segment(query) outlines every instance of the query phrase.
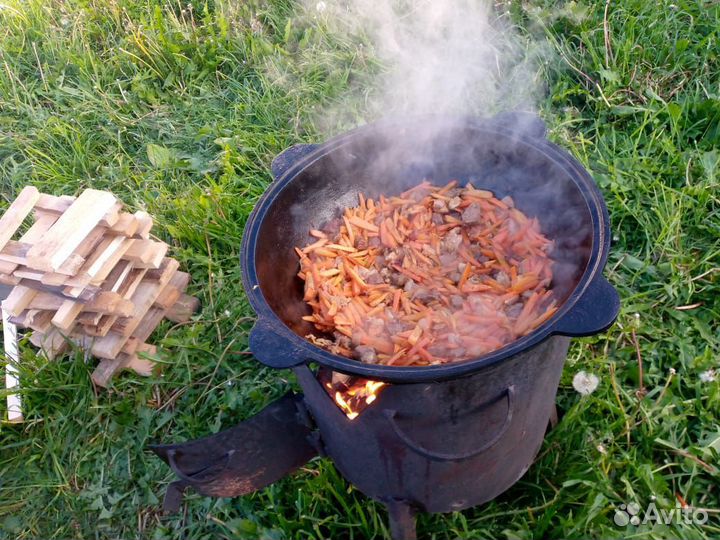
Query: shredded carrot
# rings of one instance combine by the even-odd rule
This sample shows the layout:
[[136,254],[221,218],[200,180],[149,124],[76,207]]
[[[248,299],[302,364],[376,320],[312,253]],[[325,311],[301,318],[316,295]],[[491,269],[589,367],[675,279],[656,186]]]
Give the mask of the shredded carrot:
[[529,333],[548,321],[558,310],[550,288],[552,277],[551,241],[543,235],[538,220],[521,213],[509,196],[499,200],[492,192],[467,185],[462,189],[455,180],[440,188],[425,181],[397,196],[379,196],[376,200],[359,193],[359,205],[345,210],[339,220],[309,232],[314,241],[302,248],[295,248],[301,264],[297,275],[305,282],[304,298],[313,314],[301,317],[329,337],[307,336],[312,342],[335,353],[355,356],[363,361],[402,366],[447,363],[483,355]]

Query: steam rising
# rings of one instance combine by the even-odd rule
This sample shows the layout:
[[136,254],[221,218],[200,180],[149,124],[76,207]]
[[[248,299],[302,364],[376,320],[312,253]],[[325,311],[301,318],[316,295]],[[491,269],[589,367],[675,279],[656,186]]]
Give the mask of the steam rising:
[[537,97],[542,94],[539,72],[540,60],[545,53],[538,43],[531,45],[509,24],[509,17],[486,2],[466,0],[329,0],[318,2],[310,0],[307,9],[334,32],[365,38],[372,46],[371,54],[380,60],[384,68],[378,91],[371,95],[368,106],[372,115],[382,116],[390,114],[459,113],[487,116],[502,110],[534,110]]

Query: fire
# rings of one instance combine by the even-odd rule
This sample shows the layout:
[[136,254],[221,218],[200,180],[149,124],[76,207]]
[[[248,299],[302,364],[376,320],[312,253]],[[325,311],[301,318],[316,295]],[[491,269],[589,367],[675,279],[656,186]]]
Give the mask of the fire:
[[387,384],[383,382],[364,379],[356,377],[350,377],[346,378],[335,373],[332,378],[332,382],[327,382],[325,385],[330,395],[334,395],[334,399],[336,403],[346,415],[351,420],[355,419],[364,409],[375,401],[380,391]]

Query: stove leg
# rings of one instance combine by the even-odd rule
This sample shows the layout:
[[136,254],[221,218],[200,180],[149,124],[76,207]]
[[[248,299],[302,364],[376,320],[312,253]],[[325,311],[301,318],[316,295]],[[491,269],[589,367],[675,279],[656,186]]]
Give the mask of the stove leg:
[[387,509],[389,514],[389,521],[392,540],[417,540],[416,530],[415,510],[411,505],[404,501],[392,499],[385,503]]
[[184,491],[188,485],[187,483],[181,480],[172,482],[168,485],[163,502],[163,512],[166,514],[173,514],[178,512],[182,502]]

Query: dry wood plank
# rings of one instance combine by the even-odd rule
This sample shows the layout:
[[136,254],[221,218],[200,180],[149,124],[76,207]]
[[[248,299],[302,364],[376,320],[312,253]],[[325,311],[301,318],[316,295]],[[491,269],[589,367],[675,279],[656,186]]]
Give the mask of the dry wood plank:
[[[17,265],[16,268],[19,266],[25,266],[20,270],[25,273],[33,272],[39,276],[45,275],[46,271],[29,267],[27,257],[32,245],[21,241],[15,241],[11,240],[7,242],[2,254],[0,252],[0,260]],[[75,275],[85,261],[83,257],[77,254],[71,254],[58,269],[56,273],[66,275],[65,279],[69,276]],[[13,274],[17,275],[17,269]]]
[[36,214],[35,221],[29,229],[20,237],[20,241],[29,244],[34,244],[42,238],[42,237],[57,220],[58,216],[40,213]]
[[47,333],[35,332],[31,335],[30,342],[37,347],[41,349],[49,360],[52,360],[67,347],[67,342],[65,337],[56,328],[51,328]]
[[135,235],[140,227],[141,223],[133,214],[123,212],[120,215],[117,222],[107,230],[116,234],[120,234],[127,237],[131,237]]
[[144,280],[148,270],[146,269],[134,268],[130,273],[128,278],[126,280],[120,287],[117,292],[127,299],[131,299],[140,283]]
[[[57,219],[57,216],[42,214],[35,218],[36,220],[33,224],[20,238],[19,242],[31,245],[38,241],[47,230],[54,224]],[[0,260],[0,273],[11,275],[18,267],[18,264]]]
[[60,273],[51,272],[47,272],[41,277],[40,281],[45,285],[60,286],[64,284],[68,280],[70,276]]
[[126,342],[121,350],[121,354],[125,354],[132,355],[137,351],[138,347],[141,343],[141,341],[134,337],[130,337]]
[[28,306],[28,309],[48,310],[55,311],[62,305],[65,300],[61,297],[47,292],[38,292],[33,298]]
[[129,358],[125,355],[121,355],[121,357],[114,359],[104,359],[100,361],[91,375],[91,378],[94,384],[100,387],[107,388],[109,385],[113,377],[123,369],[125,364],[129,363]]
[[123,284],[130,274],[134,267],[132,263],[128,261],[120,261],[105,279],[102,285],[103,290],[117,292]]
[[0,274],[2,274],[11,275],[15,270],[18,266],[16,263],[12,263],[5,261],[0,260]]
[[160,307],[166,310],[171,308],[180,298],[181,294],[183,294],[189,284],[190,276],[188,273],[178,271],[174,275],[166,287],[162,290],[155,303],[155,307]]
[[143,280],[137,288],[133,296],[134,312],[130,317],[119,319],[113,326],[113,331],[95,341],[92,348],[92,353],[98,357],[111,359],[117,356],[125,343],[139,325],[143,317],[151,307],[162,289],[168,283],[179,267],[179,263],[175,260],[166,258],[159,270],[161,274],[157,280]]
[[21,327],[29,328],[41,333],[45,333],[51,329],[51,320],[53,315],[53,311],[29,309],[27,309],[18,316],[11,318],[11,322]]
[[[106,229],[98,226],[94,228],[76,249],[74,253],[70,257],[57,272],[47,272],[41,279],[42,283],[58,286],[64,284],[69,280],[69,276],[72,277],[76,276],[88,258],[101,241]],[[80,264],[70,268],[68,262],[75,259],[79,259]]]
[[38,281],[34,281],[25,279],[20,279],[18,284],[34,289],[37,291],[47,292],[67,299],[88,302],[94,299],[102,291],[99,287],[90,285],[85,287],[79,296],[75,297],[69,295],[64,291],[64,287],[52,286],[44,284]]
[[103,240],[96,251],[88,260],[84,266],[80,270],[76,276],[67,281],[65,291],[67,295],[74,296],[79,295],[89,285],[100,285],[115,267],[122,256],[128,248],[132,240],[119,236],[107,238]]
[[132,338],[140,342],[146,341],[158,326],[164,317],[166,309],[152,307],[141,320],[139,324],[133,332],[131,338]]
[[167,286],[177,272],[180,264],[174,259],[167,258],[163,261],[162,266],[159,270],[161,273],[157,279],[148,277],[151,271],[148,271],[145,278],[140,284],[132,299],[136,307],[134,313],[129,317],[119,319],[112,327],[112,331],[126,336],[130,336],[140,323],[142,318],[155,303],[162,292]]
[[110,291],[101,291],[97,297],[83,306],[83,311],[94,313],[111,314],[117,316],[129,316],[133,311],[134,307],[133,302],[125,298],[118,293]]
[[132,354],[121,354],[115,359],[105,359],[101,361],[91,375],[93,382],[98,386],[103,387],[107,387],[114,376],[123,370],[130,369],[142,376],[151,376],[158,368],[157,364],[148,359],[139,356],[140,354],[155,355],[157,350],[155,346],[144,344],[140,344],[136,353]]
[[161,367],[161,365],[149,359],[143,357],[143,355],[153,356],[157,354],[157,347],[146,343],[141,343],[137,348],[135,354],[131,355],[130,359],[126,364],[125,369],[129,369],[142,376],[151,376],[159,371]]
[[4,248],[6,244],[15,234],[26,218],[30,213],[40,197],[39,191],[34,186],[26,186],[20,193],[0,219],[0,251]]
[[200,304],[199,299],[182,293],[179,300],[165,313],[165,318],[176,323],[183,323],[189,321],[194,313],[198,311]]
[[54,326],[59,329],[66,332],[70,330],[74,324],[77,317],[83,309],[83,303],[69,300],[66,300],[56,312],[51,321]]
[[7,311],[12,316],[19,316],[28,306],[36,294],[36,291],[26,286],[20,285],[16,285],[13,289],[8,297],[3,302],[3,309]]
[[3,273],[1,274],[0,275],[0,284],[14,286],[20,284],[21,280],[21,279],[11,275],[8,275]]
[[83,331],[91,333],[90,335],[97,336],[97,329],[95,328],[100,322],[103,317],[108,314],[97,312],[90,312],[84,311],[77,319],[77,323],[85,327],[89,327],[89,330],[83,328]]
[[[121,286],[117,292],[127,299],[132,298],[137,288],[143,280],[148,270],[146,269],[133,269],[126,281]],[[93,326],[86,327],[86,332],[90,335],[98,337],[106,336],[119,317],[111,315],[109,316],[104,316]]]
[[139,224],[138,230],[136,231],[135,236],[144,239],[148,239],[153,225],[153,220],[149,214],[143,211],[136,211],[134,215]]
[[76,254],[72,254],[61,266],[56,272],[48,272],[41,270],[31,268],[27,266],[19,266],[12,274],[18,277],[40,281],[49,285],[60,285],[77,273],[85,261],[83,258]]
[[4,351],[8,361],[5,366],[5,387],[8,391],[7,398],[7,420],[12,423],[23,422],[22,404],[20,394],[16,392],[20,387],[18,369],[19,357],[17,333],[17,329],[15,325],[9,321],[10,316],[4,309],[0,308],[3,326],[4,346]]
[[168,245],[163,242],[159,242],[151,240],[144,240],[136,239],[124,255],[123,258],[135,263],[136,267],[151,268],[158,268],[168,251]]
[[[79,315],[76,321],[84,326],[97,327],[103,317],[126,317],[131,315],[133,311],[133,303],[129,300],[121,298],[117,303],[110,304],[102,307],[90,305],[83,308],[83,312]],[[98,335],[97,329],[91,329],[91,335]],[[99,293],[101,297],[105,293]]]
[[[41,194],[40,198],[35,205],[36,215],[42,213],[51,214],[56,216],[60,216],[68,210],[77,199],[76,197],[66,195],[57,197],[49,194]],[[122,203],[118,202],[112,206],[100,220],[99,225],[103,227],[112,228],[117,222],[119,218],[119,213],[122,207]]]
[[[77,320],[79,324],[89,327],[97,327],[100,323],[104,315],[121,316],[128,316],[132,311],[132,302],[126,300],[117,292],[130,277],[134,265],[128,261],[120,261],[110,273],[102,284],[103,291],[117,294],[124,304],[121,307],[115,308],[111,311],[100,311],[96,310],[90,311],[87,310],[81,313]],[[100,335],[97,328],[92,328],[88,331],[94,336]],[[141,275],[138,279],[143,279]],[[108,329],[112,324],[108,325]]]
[[54,196],[50,194],[41,194],[35,205],[35,210],[36,216],[41,213],[50,214],[54,215],[58,217],[66,211],[71,205],[75,201],[75,197],[67,195],[59,196]]
[[9,240],[6,241],[3,249],[0,255],[0,260],[19,265],[27,265],[27,253],[33,245],[23,242]]
[[[102,218],[118,204],[117,199],[110,193],[91,189],[87,189],[78,197],[47,232],[30,250],[27,255],[29,266],[49,271],[57,271],[65,261],[99,223]],[[117,211],[114,219],[117,221]]]

